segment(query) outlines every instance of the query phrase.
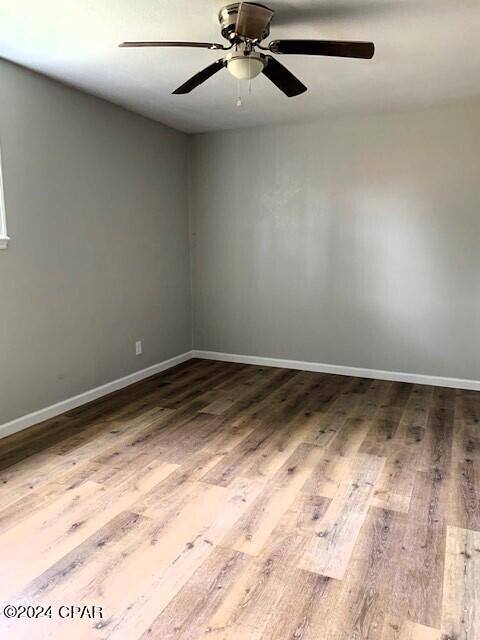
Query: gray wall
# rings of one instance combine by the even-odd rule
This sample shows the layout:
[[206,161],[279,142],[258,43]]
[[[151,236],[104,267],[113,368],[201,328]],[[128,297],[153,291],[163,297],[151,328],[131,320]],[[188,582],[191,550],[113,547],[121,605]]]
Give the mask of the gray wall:
[[251,129],[195,136],[191,161],[194,298],[194,347],[201,349],[426,374],[480,379],[480,104],[473,103],[428,110],[327,120],[316,123]]
[[[191,349],[191,335],[187,189],[188,137],[0,60],[0,131],[8,230],[12,240],[8,249],[0,252],[0,424]],[[144,340],[144,356],[135,357],[134,340]]]
[[[480,103],[396,114],[340,118],[311,123],[201,135],[191,139],[157,124],[0,60],[0,133],[10,247],[0,255],[0,424],[191,349],[190,270],[188,240],[187,168],[190,154],[190,214],[194,309],[194,346],[200,349],[419,373],[480,379]],[[144,356],[134,356],[134,340],[144,340]]]

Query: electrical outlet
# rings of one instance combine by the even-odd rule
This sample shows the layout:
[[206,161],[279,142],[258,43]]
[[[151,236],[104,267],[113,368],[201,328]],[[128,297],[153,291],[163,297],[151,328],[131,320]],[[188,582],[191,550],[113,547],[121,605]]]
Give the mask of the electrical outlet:
[[141,355],[143,353],[142,342],[143,341],[136,341],[135,346],[135,352],[137,356]]

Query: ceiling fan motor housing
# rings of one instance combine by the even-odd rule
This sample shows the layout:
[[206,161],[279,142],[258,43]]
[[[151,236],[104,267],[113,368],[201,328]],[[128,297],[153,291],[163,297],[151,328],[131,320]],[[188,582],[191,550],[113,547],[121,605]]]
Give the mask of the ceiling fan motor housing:
[[[220,11],[218,17],[221,27],[222,36],[229,41],[239,41],[243,39],[243,37],[237,33],[237,22],[239,10],[241,2],[236,2],[223,7]],[[260,42],[269,36],[270,32],[270,22],[263,30],[260,37],[255,40]],[[253,8],[257,6],[262,13],[265,9],[271,11],[269,8],[258,3],[249,3],[246,4]]]

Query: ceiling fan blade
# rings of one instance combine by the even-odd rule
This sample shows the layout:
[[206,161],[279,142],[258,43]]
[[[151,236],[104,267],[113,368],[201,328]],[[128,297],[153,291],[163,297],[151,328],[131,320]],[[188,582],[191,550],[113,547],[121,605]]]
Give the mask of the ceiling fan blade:
[[253,4],[246,2],[241,2],[239,7],[235,29],[236,33],[241,36],[253,40],[261,40],[264,33],[268,27],[273,16],[274,12],[266,7],[257,4]]
[[373,42],[338,41],[320,40],[276,40],[269,43],[269,48],[272,53],[281,54],[294,54],[313,55],[357,58],[372,59],[375,49]]
[[212,76],[223,68],[225,64],[224,59],[222,58],[207,67],[195,75],[182,85],[173,92],[173,94],[186,94],[190,92],[198,86],[207,80]]
[[274,58],[272,56],[266,55],[267,63],[263,70],[263,74],[283,92],[289,97],[293,97],[301,94],[307,91],[307,87],[285,67]]
[[222,49],[226,49],[229,47],[225,47],[221,44],[216,43],[198,42],[161,42],[155,41],[145,42],[142,41],[138,42],[124,42],[118,45],[122,48],[133,47],[185,47],[206,48],[212,50]]

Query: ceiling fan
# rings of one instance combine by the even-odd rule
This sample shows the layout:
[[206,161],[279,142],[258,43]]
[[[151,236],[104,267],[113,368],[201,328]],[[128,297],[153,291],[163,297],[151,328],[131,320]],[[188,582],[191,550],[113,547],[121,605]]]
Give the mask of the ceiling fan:
[[[266,47],[261,44],[269,35],[271,22],[275,12],[262,4],[250,2],[237,2],[226,6],[220,10],[218,18],[221,26],[221,34],[229,43],[228,47],[218,43],[200,42],[123,42],[119,47],[192,47],[228,51],[226,55],[196,74],[172,93],[177,94],[187,94],[225,67],[238,80],[250,80],[262,73],[288,97],[298,96],[308,88],[274,57],[269,53],[280,54],[329,56],[371,59],[374,54],[374,44],[370,42],[320,40],[273,40]],[[269,52],[264,55],[261,51]]]

